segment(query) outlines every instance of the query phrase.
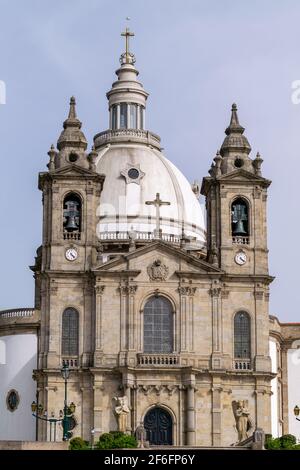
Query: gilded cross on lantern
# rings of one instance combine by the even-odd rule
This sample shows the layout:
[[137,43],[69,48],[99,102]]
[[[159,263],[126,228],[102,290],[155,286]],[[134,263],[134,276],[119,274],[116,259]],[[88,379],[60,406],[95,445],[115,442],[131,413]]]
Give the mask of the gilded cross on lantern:
[[122,36],[126,38],[126,52],[125,50],[126,59],[129,59],[130,55],[129,48],[129,38],[134,36],[134,33],[132,32],[130,32],[129,28],[126,27],[126,28],[125,32],[122,32],[121,35]]
[[161,238],[160,219],[160,207],[165,205],[169,205],[172,203],[163,201],[160,198],[160,193],[156,193],[156,197],[155,200],[151,201],[146,201],[145,204],[148,205],[154,205],[156,209],[156,228],[154,232],[155,236],[155,238]]

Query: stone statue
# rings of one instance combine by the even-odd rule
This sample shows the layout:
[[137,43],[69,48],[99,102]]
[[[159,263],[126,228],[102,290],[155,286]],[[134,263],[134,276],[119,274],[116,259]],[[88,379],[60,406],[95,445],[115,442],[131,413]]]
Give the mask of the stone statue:
[[256,428],[254,432],[252,438],[253,439],[252,446],[252,450],[263,450],[265,449],[264,445],[265,441],[265,434],[263,429],[261,428]]
[[127,421],[127,417],[130,412],[130,409],[127,396],[124,396],[120,397],[114,397],[115,402],[116,400],[115,413],[117,417],[118,426],[118,430],[121,432],[126,432]]
[[144,448],[146,445],[147,447],[147,433],[144,427],[143,423],[142,423],[136,428],[135,435],[135,436],[138,442],[138,448]]
[[242,400],[240,400],[232,403],[234,413],[236,421],[236,427],[238,434],[238,442],[241,442],[248,438],[248,434],[247,433],[252,426],[252,424],[249,415],[251,414],[250,413],[247,407],[247,402]]

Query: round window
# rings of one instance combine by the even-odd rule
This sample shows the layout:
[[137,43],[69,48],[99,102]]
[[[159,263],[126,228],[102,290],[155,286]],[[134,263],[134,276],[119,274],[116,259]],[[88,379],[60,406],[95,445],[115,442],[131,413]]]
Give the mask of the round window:
[[18,407],[20,400],[20,398],[18,392],[15,390],[10,390],[7,395],[6,402],[7,403],[7,407],[11,412],[15,411]]
[[131,168],[128,170],[128,174],[129,178],[133,179],[137,179],[138,178],[140,174],[138,170],[135,168]]
[[235,159],[234,164],[236,168],[240,168],[244,165],[244,161],[240,158],[239,157]]
[[78,155],[74,153],[70,153],[69,157],[69,161],[72,163],[76,162],[78,159]]

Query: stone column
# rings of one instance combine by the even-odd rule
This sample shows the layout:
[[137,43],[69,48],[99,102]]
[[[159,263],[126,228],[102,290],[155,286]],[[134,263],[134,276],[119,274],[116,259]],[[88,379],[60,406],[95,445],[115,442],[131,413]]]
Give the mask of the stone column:
[[138,104],[136,109],[137,117],[137,129],[140,129],[141,123],[140,115],[141,111],[141,106],[139,105]]
[[180,351],[183,352],[193,351],[194,345],[193,312],[193,297],[196,291],[196,287],[188,286],[179,286],[178,290],[180,295]]
[[187,316],[187,287],[179,287],[180,299],[180,352],[187,352],[187,331],[188,327]]
[[212,446],[221,446],[221,429],[222,421],[221,423],[222,409],[222,404],[221,399],[222,387],[219,385],[213,385],[211,390],[212,396]]
[[129,334],[128,343],[128,350],[135,350],[136,348],[136,323],[135,300],[135,294],[137,290],[137,286],[132,285],[134,286],[127,286],[127,289],[129,297],[129,321],[128,336]]
[[257,285],[254,292],[255,304],[255,362],[254,366],[256,371],[271,372],[271,360],[269,356],[269,318],[268,314],[267,303],[264,298],[264,289],[262,285]]
[[117,129],[120,129],[120,104],[117,104]]
[[81,410],[82,414],[81,417],[82,435],[83,439],[90,441],[91,437],[92,423],[91,417],[92,411],[92,390],[91,386],[85,383],[80,387],[81,395],[81,403],[82,405]]
[[104,291],[105,287],[104,285],[100,285],[95,287],[96,293],[96,308],[95,331],[95,343],[94,364],[96,367],[101,365],[101,360],[103,352],[103,340],[102,311],[102,298]]
[[282,401],[281,399],[282,406],[282,416],[283,424],[282,422],[283,427],[282,432],[284,434],[289,434],[289,425],[288,402],[288,348],[291,346],[287,344],[281,344],[281,356],[282,378]]
[[192,446],[196,445],[195,444],[195,435],[196,431],[195,426],[195,393],[196,389],[194,385],[190,383],[187,387],[187,417],[186,415],[187,423],[186,436],[187,436],[186,440],[187,445]]
[[270,418],[271,414],[271,387],[266,387],[265,385],[258,382],[256,386],[255,394],[256,396],[256,428],[262,428],[266,434],[271,433],[271,422]]
[[127,124],[126,128],[129,129],[131,128],[130,123],[130,107],[129,103],[126,104],[127,108],[126,106],[127,116]]
[[221,353],[222,355],[222,327],[221,304],[221,288],[218,281],[214,280],[210,293],[212,300],[212,365],[211,363],[212,369],[222,369]]
[[94,438],[94,442],[98,441],[98,440],[100,436],[104,431],[103,426],[103,398],[104,386],[102,380],[103,379],[96,379],[95,377],[94,387],[93,385],[94,399],[94,405],[93,412],[94,410],[93,420]]

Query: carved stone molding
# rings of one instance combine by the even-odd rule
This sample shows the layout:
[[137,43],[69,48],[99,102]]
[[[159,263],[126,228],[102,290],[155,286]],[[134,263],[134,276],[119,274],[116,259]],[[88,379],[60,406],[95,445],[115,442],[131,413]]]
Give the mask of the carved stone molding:
[[104,391],[105,389],[104,385],[102,384],[96,384],[92,387],[94,391],[100,390],[98,391]]
[[119,286],[119,288],[121,295],[134,295],[136,293],[138,286],[136,285],[123,285]]
[[164,384],[162,385],[139,385],[137,386],[138,390],[144,394],[146,396],[150,394],[148,393],[154,393],[158,396],[159,396],[164,392],[168,393],[169,396],[171,396],[177,391],[182,389],[186,390],[186,386],[184,386],[176,384],[172,385],[168,384]]
[[224,299],[228,299],[230,291],[229,289],[223,286],[221,293],[221,297]]
[[104,285],[97,285],[95,288],[96,294],[98,295],[102,295],[104,293],[105,287]]
[[196,292],[197,288],[196,287],[188,286],[179,286],[178,289],[178,291],[180,295],[193,296]]
[[149,277],[151,281],[164,281],[166,280],[169,273],[169,269],[165,264],[164,265],[160,259],[156,259],[150,266],[148,266],[147,270]]
[[264,291],[260,291],[262,290],[258,291],[254,291],[253,294],[255,298],[255,299],[260,300],[262,300],[264,297]]
[[212,287],[209,292],[212,297],[219,297],[221,293],[222,290],[221,287]]
[[58,287],[54,286],[52,286],[51,285],[50,290],[51,295],[56,295],[58,291]]
[[52,391],[56,393],[58,389],[57,386],[46,386],[45,389],[47,391]]
[[259,199],[261,196],[261,189],[257,188],[255,188],[253,192],[253,195],[254,199]]

